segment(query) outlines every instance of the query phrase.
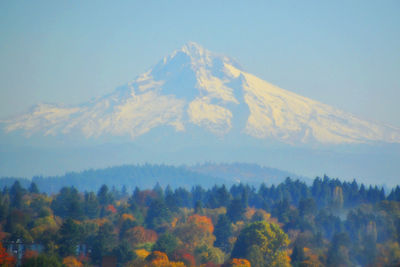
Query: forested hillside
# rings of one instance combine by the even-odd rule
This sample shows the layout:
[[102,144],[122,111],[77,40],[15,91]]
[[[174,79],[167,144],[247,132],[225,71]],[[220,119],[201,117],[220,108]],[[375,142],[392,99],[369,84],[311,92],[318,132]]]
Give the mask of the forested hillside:
[[111,188],[114,187],[120,189],[124,186],[129,190],[133,190],[136,186],[144,189],[151,188],[157,183],[163,186],[171,185],[174,188],[181,186],[189,188],[195,185],[201,185],[204,187],[210,187],[216,184],[231,184],[234,182],[223,179],[214,177],[213,176],[192,171],[185,167],[179,167],[164,165],[156,165],[147,164],[143,165],[126,165],[101,169],[92,169],[79,172],[69,172],[61,176],[53,176],[47,177],[39,176],[35,176],[31,179],[8,177],[3,177],[0,181],[0,187],[11,186],[15,181],[19,181],[23,186],[28,186],[32,180],[43,192],[50,193],[57,193],[62,187],[69,186],[74,186],[81,191],[97,191],[100,186],[104,184]]
[[100,186],[104,184],[111,188],[113,187],[120,189],[124,186],[129,190],[139,187],[143,189],[151,188],[157,183],[164,187],[169,185],[173,188],[182,187],[189,189],[193,186],[200,185],[207,188],[216,185],[214,184],[230,186],[240,182],[252,185],[258,186],[263,182],[269,185],[281,183],[287,177],[298,177],[288,172],[276,169],[264,167],[254,164],[235,163],[225,164],[206,163],[201,165],[188,166],[152,165],[153,164],[135,165],[126,165],[111,167],[103,169],[92,169],[79,172],[69,172],[61,176],[53,176],[47,177],[39,176],[35,176],[31,179],[10,177],[4,177],[0,179],[0,188],[6,186],[10,187],[15,181],[19,181],[23,186],[27,187],[32,180],[43,192],[50,193],[55,193],[65,186],[74,186],[81,191],[96,191]]
[[173,189],[169,186],[163,188],[158,184],[151,190],[136,188],[131,193],[125,186],[120,190],[103,185],[95,192],[79,191],[73,187],[63,187],[57,194],[47,195],[33,182],[26,189],[17,181],[10,187],[3,187],[0,196],[0,237],[2,245],[0,253],[0,265],[11,266],[18,264],[25,266],[95,266],[110,264],[114,266],[318,266],[397,266],[400,262],[400,188],[396,187],[387,196],[382,188],[359,185],[356,181],[345,182],[326,177],[315,179],[310,187],[301,181],[288,178],[279,185],[253,187],[242,184],[234,185],[229,188],[224,185],[205,188],[196,185],[189,190],[182,187]]

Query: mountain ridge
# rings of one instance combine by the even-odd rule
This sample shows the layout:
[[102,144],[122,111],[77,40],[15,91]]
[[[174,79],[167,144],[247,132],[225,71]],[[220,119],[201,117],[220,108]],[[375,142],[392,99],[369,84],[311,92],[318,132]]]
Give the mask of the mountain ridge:
[[202,128],[222,138],[228,133],[234,130],[240,135],[248,135],[261,140],[270,139],[289,144],[307,143],[330,144],[379,142],[400,143],[400,129],[395,127],[363,120],[349,113],[278,87],[244,71],[234,59],[211,52],[193,42],[189,43],[165,57],[153,67],[126,85],[118,87],[114,92],[75,106],[52,104],[40,104],[34,107],[32,111],[4,121],[6,133],[21,130],[28,136],[37,133],[48,135],[69,134],[76,131],[87,138],[95,138],[103,135],[118,136],[129,136],[133,140],[155,128],[165,125],[171,127],[177,132],[185,132],[192,125]]
[[[192,166],[186,165],[179,166],[160,164],[146,164],[138,165],[128,164],[104,168],[94,169],[88,169],[81,171],[69,171],[62,175],[52,176],[33,176],[32,179],[19,177],[0,177],[0,188],[6,187],[11,187],[14,182],[18,181],[28,188],[30,182],[35,182],[41,190],[50,194],[59,191],[62,187],[73,186],[82,191],[96,191],[100,188],[102,184],[120,189],[124,186],[131,192],[137,187],[151,189],[157,184],[165,188],[169,185],[173,188],[183,187],[189,189],[199,185],[206,188],[210,188],[216,185],[224,185],[229,186],[240,183],[254,186],[258,186],[264,183],[269,185],[282,183],[287,177],[294,179],[299,179],[310,184],[312,179],[303,177],[281,170],[262,166],[255,164],[233,163],[216,164],[210,163]],[[238,171],[233,177],[232,170]]]

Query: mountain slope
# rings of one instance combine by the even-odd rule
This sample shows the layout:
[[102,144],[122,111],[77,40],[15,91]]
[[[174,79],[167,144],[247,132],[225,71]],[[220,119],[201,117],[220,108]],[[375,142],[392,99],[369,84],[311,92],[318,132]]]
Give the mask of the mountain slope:
[[248,135],[258,139],[271,139],[291,144],[304,143],[317,143],[328,144],[381,142],[400,143],[400,129],[390,126],[367,121],[332,107],[282,89],[244,71],[233,59],[210,52],[197,44],[190,42],[163,59],[151,69],[126,85],[119,88],[110,94],[75,107],[50,104],[40,104],[27,113],[5,121],[6,132],[21,130],[28,136],[36,133],[48,135],[79,133],[88,138],[103,136],[129,136],[134,139],[160,126],[169,126],[179,132],[189,132],[195,125],[221,137],[231,132],[235,132],[240,135]]

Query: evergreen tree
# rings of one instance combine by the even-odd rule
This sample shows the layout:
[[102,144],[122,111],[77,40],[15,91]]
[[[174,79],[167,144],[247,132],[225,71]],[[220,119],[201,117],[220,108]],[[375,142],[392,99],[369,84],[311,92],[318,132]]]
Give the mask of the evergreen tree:
[[35,182],[31,182],[29,189],[29,192],[35,194],[39,194],[39,190]]
[[229,252],[231,248],[231,246],[229,240],[232,234],[232,228],[231,223],[229,219],[226,214],[223,214],[219,215],[217,224],[215,225],[214,234],[216,238],[215,243],[214,241],[214,246],[219,248],[225,252]]
[[40,255],[36,257],[32,257],[24,261],[24,262],[22,265],[22,267],[43,267],[47,266],[56,267],[63,267],[64,265],[62,264],[60,259],[55,255],[40,254]]
[[84,208],[85,214],[88,218],[93,219],[98,217],[100,212],[100,206],[96,196],[93,192],[88,192],[90,193],[85,193],[85,197]]
[[171,257],[174,251],[177,249],[178,245],[178,239],[173,235],[169,233],[165,233],[159,237],[157,241],[154,245],[152,249],[152,251],[158,251],[166,253],[169,256],[167,257]]
[[59,248],[59,252],[62,257],[68,256],[77,254],[76,253],[77,245],[79,244],[83,231],[83,229],[70,218],[67,218],[63,223],[61,227],[59,232],[60,236],[59,242],[60,246]]
[[92,250],[91,257],[93,262],[97,264],[99,264],[104,256],[111,253],[112,250],[115,246],[116,242],[116,238],[114,233],[113,232],[113,228],[112,224],[108,223],[104,223],[106,224],[101,225],[96,236],[95,237],[92,244]]
[[347,246],[349,245],[350,241],[348,235],[344,233],[336,233],[333,238],[327,254],[327,266],[349,266],[351,265],[349,256],[349,252]]
[[70,217],[76,219],[82,218],[84,215],[84,211],[81,199],[81,197],[78,192],[74,187],[65,187],[60,190],[60,193],[56,196],[55,200],[51,203],[51,207],[53,210],[55,215],[57,215],[63,218],[67,218]]
[[113,249],[112,254],[116,256],[119,264],[125,264],[130,261],[137,257],[131,246],[128,242],[122,241],[118,246]]
[[194,213],[199,214],[203,214],[203,210],[202,203],[201,201],[196,201],[194,209]]
[[291,262],[294,267],[298,266],[300,267],[302,262],[307,259],[306,258],[304,252],[304,248],[297,244],[295,244],[292,251],[291,258]]
[[11,205],[16,208],[19,209],[22,207],[22,198],[25,193],[25,191],[20,184],[20,182],[16,180],[10,189],[10,195]]
[[163,224],[165,222],[169,222],[171,218],[171,214],[168,208],[165,204],[161,199],[154,199],[151,203],[149,207],[147,215],[145,221],[146,225],[151,229],[155,229],[159,226]]
[[241,198],[234,198],[229,205],[227,210],[227,214],[229,218],[232,222],[236,222],[242,220],[245,212],[246,210],[244,206]]
[[107,185],[102,185],[98,192],[97,196],[99,203],[103,206],[105,206],[112,203],[113,201],[113,197],[111,193],[110,193]]
[[304,199],[300,200],[299,205],[299,215],[303,217],[305,216],[312,215],[316,212],[317,208],[314,199],[310,198],[306,198],[308,199]]

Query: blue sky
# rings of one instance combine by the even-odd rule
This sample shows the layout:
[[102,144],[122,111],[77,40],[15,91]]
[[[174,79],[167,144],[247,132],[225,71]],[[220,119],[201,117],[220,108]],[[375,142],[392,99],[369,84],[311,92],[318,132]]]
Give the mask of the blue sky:
[[112,91],[118,86],[126,83],[155,64],[164,56],[179,48],[188,41],[195,41],[210,50],[235,57],[247,71],[281,87],[294,92],[354,113],[362,117],[389,123],[400,127],[400,19],[400,1],[363,1],[125,1],[0,1],[0,118],[23,112],[33,105],[42,102],[76,104]]

